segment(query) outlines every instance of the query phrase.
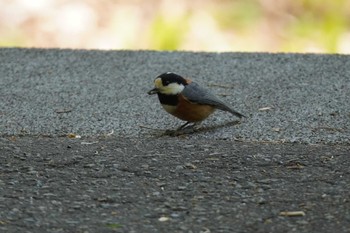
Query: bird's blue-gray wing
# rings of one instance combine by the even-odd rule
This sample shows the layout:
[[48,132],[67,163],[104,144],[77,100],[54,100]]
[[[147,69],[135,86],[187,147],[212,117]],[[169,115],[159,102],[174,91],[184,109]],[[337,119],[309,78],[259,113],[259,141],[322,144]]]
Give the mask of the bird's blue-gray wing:
[[213,106],[221,110],[230,112],[231,113],[241,118],[241,117],[245,116],[237,112],[231,108],[229,106],[219,99],[213,94],[208,90],[202,87],[198,84],[194,82],[189,83],[191,84],[186,85],[184,89],[181,94],[183,94],[185,98],[192,102],[200,104],[205,104]]

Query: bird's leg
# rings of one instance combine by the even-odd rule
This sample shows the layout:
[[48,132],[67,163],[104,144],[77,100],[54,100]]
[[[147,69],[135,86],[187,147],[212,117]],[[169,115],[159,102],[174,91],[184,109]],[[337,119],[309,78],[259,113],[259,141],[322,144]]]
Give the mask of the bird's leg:
[[201,122],[195,122],[191,125],[187,125],[193,122],[186,122],[186,123],[182,125],[178,128],[175,130],[166,130],[164,133],[164,135],[173,136],[178,136],[186,134],[191,134],[197,131],[198,129],[198,127]]
[[194,129],[192,130],[198,130],[200,127],[201,121],[197,121],[199,122],[195,122],[191,127]]
[[187,125],[192,122],[186,122],[185,124],[178,128],[175,132],[177,132],[181,134],[187,134],[194,133],[197,129],[198,131],[198,127],[201,122],[194,122],[192,125],[188,126]]
[[191,123],[192,122],[186,122],[186,123],[182,125],[178,128],[177,128],[176,132],[177,131],[184,129],[187,125]]

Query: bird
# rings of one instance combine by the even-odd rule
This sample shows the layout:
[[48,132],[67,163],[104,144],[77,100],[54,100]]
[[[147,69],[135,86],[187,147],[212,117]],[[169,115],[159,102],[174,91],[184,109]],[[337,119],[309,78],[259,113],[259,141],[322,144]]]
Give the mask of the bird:
[[165,111],[178,118],[187,122],[178,128],[178,130],[184,129],[188,124],[193,123],[192,127],[197,125],[211,115],[217,109],[228,112],[240,118],[245,117],[244,115],[234,110],[205,88],[190,79],[182,77],[181,75],[171,72],[168,72],[161,74],[154,79],[154,88],[147,92],[150,95],[157,94],[160,102]]

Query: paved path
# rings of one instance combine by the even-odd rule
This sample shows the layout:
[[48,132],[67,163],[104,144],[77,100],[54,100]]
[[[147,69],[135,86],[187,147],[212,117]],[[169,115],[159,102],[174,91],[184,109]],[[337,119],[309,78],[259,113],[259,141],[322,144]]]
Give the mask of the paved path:
[[[350,144],[350,56],[278,54],[159,52],[48,50],[24,49],[0,49],[0,232],[253,232],[334,232],[350,232],[349,158]],[[218,112],[203,123],[201,130],[194,134],[171,137],[162,135],[165,129],[172,129],[183,123],[168,115],[162,110],[155,96],[146,95],[155,76],[168,70],[192,77],[249,117],[239,123],[227,113]]]

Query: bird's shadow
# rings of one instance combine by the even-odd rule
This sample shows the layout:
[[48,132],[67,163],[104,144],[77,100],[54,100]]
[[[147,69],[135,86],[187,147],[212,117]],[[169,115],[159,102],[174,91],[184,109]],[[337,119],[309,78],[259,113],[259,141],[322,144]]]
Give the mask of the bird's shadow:
[[239,120],[235,120],[237,121],[232,121],[217,125],[210,126],[204,127],[194,128],[196,127],[187,127],[183,129],[175,130],[160,130],[163,132],[155,134],[154,136],[158,137],[162,137],[167,136],[176,137],[185,135],[189,135],[193,134],[202,133],[213,131],[221,128],[233,126],[240,124],[242,122]]

